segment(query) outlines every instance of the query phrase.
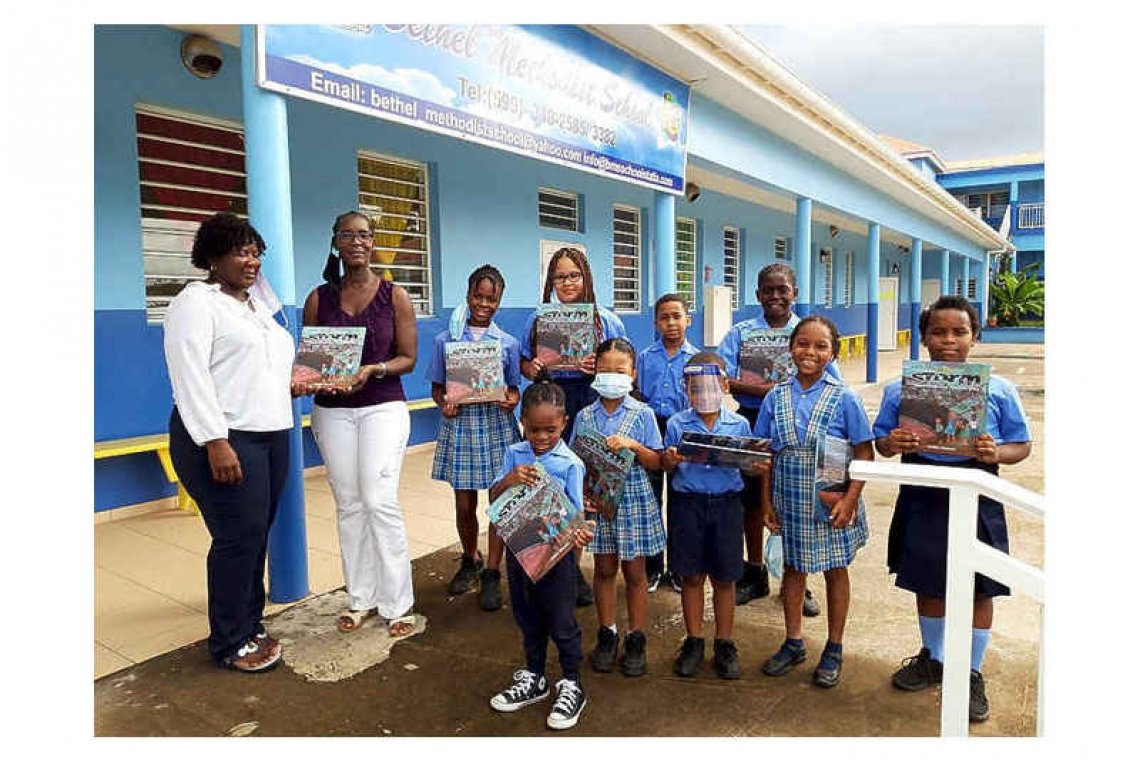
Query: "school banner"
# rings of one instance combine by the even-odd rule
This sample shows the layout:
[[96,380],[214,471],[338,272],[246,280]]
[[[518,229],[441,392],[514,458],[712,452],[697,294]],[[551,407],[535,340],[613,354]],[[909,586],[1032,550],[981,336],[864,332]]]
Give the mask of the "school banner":
[[675,194],[683,193],[690,87],[575,26],[354,24],[350,25],[258,25],[258,84],[264,88],[467,140]]

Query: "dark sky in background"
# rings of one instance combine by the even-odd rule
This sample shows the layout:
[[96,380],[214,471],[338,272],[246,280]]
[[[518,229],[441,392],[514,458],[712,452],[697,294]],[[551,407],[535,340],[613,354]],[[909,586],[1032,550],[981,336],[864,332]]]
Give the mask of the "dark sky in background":
[[876,133],[885,133],[934,148],[943,160],[950,161],[1044,150],[1044,32],[1042,26],[924,25],[735,25],[798,77]]

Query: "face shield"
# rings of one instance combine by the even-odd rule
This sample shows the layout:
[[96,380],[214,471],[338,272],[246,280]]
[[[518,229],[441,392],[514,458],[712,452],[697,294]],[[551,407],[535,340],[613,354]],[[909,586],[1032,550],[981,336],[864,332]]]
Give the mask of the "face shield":
[[723,371],[718,365],[712,364],[686,366],[683,371],[690,403],[695,411],[704,414],[709,414],[719,411],[724,398],[724,394],[720,378],[726,377]]

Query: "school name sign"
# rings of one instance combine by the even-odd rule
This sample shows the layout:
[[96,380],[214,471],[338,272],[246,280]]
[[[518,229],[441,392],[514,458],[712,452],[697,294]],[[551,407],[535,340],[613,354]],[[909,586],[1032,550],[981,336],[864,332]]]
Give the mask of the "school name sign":
[[690,87],[575,26],[356,24],[352,25],[259,25],[258,30],[258,85],[268,89],[676,194],[683,193]]

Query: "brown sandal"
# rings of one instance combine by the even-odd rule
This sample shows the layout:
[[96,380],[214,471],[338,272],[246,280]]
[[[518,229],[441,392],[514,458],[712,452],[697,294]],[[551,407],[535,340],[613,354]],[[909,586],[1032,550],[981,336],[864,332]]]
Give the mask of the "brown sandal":
[[391,638],[403,638],[409,636],[414,632],[416,620],[414,614],[408,614],[393,619],[388,622],[388,633]]
[[362,627],[366,619],[376,614],[376,609],[364,610],[353,610],[349,609],[344,612],[338,617],[337,624],[337,629],[344,633],[356,631]]

